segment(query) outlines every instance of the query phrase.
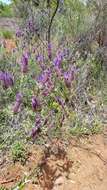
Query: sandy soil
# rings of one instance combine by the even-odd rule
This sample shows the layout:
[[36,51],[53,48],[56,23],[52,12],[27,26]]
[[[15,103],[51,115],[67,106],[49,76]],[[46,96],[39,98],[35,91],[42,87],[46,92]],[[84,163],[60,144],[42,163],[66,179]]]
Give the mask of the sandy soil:
[[26,176],[29,176],[28,180],[24,186],[22,190],[107,190],[107,134],[105,130],[105,134],[95,135],[87,137],[78,138],[72,138],[69,142],[65,143],[58,140],[53,140],[47,147],[44,152],[40,147],[36,145],[31,145],[30,150],[29,157],[25,165],[23,166],[18,162],[14,164],[8,158],[4,156],[0,163],[0,185],[1,185],[10,189],[13,187]]

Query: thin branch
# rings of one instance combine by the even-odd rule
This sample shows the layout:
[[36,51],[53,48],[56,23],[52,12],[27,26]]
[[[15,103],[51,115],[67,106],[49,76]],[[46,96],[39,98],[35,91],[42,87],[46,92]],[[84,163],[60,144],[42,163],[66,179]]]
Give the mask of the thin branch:
[[59,5],[59,1],[61,0],[57,0],[57,4],[54,12],[51,18],[48,30],[48,38],[47,36],[48,43],[49,45],[51,38],[51,29],[54,18],[57,12]]

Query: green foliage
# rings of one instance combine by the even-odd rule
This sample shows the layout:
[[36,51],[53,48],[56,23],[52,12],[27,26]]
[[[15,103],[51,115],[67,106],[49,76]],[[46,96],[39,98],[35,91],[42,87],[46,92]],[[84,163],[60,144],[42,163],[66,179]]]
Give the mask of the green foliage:
[[[86,59],[78,57],[78,55],[82,49],[78,49],[77,55],[74,53],[72,58],[72,53],[75,48],[75,44],[73,44],[73,40],[82,34],[86,33],[92,25],[93,21],[91,18],[91,15],[88,8],[82,1],[76,0],[65,0],[61,10],[59,9],[55,17],[52,27],[52,43],[53,59],[56,52],[59,44],[62,43],[62,45],[69,42],[70,59],[62,61],[62,71],[67,71],[69,62],[74,63],[79,70],[76,80],[72,85],[72,89],[67,89],[64,82],[63,78],[57,80],[55,72],[52,79],[55,84],[55,88],[51,95],[42,98],[41,90],[36,82],[32,76],[34,75],[35,79],[41,73],[41,69],[35,59],[35,53],[30,57],[29,64],[29,70],[27,74],[21,74],[20,69],[21,57],[24,52],[24,49],[20,44],[24,45],[28,44],[28,46],[24,48],[31,51],[34,43],[34,48],[36,49],[36,53],[43,54],[45,58],[45,52],[47,52],[47,47],[45,48],[42,43],[41,46],[41,41],[45,43],[42,39],[38,40],[36,45],[33,37],[30,44],[30,38],[28,35],[28,43],[25,41],[23,42],[22,38],[18,38],[19,42],[16,49],[20,52],[15,52],[10,55],[6,55],[4,47],[0,49],[0,71],[8,71],[14,74],[15,85],[11,88],[7,89],[6,91],[0,86],[0,144],[1,149],[12,146],[12,157],[14,162],[17,161],[26,162],[26,151],[22,141],[26,143],[26,140],[30,139],[29,134],[34,126],[35,118],[36,114],[32,111],[31,102],[32,96],[39,96],[40,100],[43,105],[43,109],[39,110],[43,119],[51,112],[51,119],[48,118],[48,123],[42,129],[41,135],[46,136],[47,134],[51,136],[57,136],[61,134],[61,127],[63,118],[60,117],[63,115],[68,118],[67,119],[65,126],[67,125],[71,134],[76,135],[91,134],[100,132],[101,126],[99,121],[96,122],[96,118],[92,115],[93,123],[87,123],[84,120],[85,117],[89,115],[88,111],[91,110],[87,102],[89,92],[98,87],[96,84],[102,76],[102,69],[101,65],[96,59],[94,55],[87,55]],[[19,13],[26,21],[29,9],[26,9],[27,3],[30,3],[32,10],[30,9],[30,19],[34,13],[35,22],[40,29],[43,33],[44,37],[50,20],[47,13],[46,1],[41,1],[39,5],[34,6],[34,1],[20,1],[14,0],[17,10],[20,10]],[[20,113],[14,114],[12,110],[15,99],[17,92],[23,93],[23,101]],[[11,39],[13,34],[9,31],[1,30],[1,36],[7,39]],[[64,111],[61,106],[54,98],[58,96],[65,101]],[[56,0],[51,5],[51,16],[56,6]],[[53,121],[52,125],[57,127],[53,129],[48,128],[49,123],[51,123],[50,119]],[[1,6],[1,14],[5,13],[7,8]],[[48,59],[46,54],[46,65],[50,66],[51,63]],[[9,13],[10,7],[8,7],[7,16]],[[23,29],[27,29],[23,23]],[[65,41],[67,38],[67,42],[62,40],[64,37]],[[58,41],[54,45],[54,40]],[[40,13],[43,12],[45,16],[44,16]],[[83,51],[87,50],[87,46]],[[78,113],[81,112],[81,117]],[[77,111],[77,107],[79,107]],[[79,95],[78,90],[80,93]]]
[[13,17],[13,14],[12,5],[8,5],[4,3],[0,2],[0,17]]
[[12,39],[13,37],[13,32],[12,32],[9,30],[2,30],[4,29],[0,30],[0,36],[4,38],[5,39]]
[[15,142],[12,146],[11,150],[12,156],[12,158],[14,162],[19,161],[23,164],[26,162],[27,156],[27,151],[24,144],[20,142]]
[[1,187],[0,186],[0,190],[9,190],[7,188]]
[[100,121],[94,118],[94,121],[89,124],[90,123],[85,123],[87,122],[83,120],[83,121],[78,119],[75,121],[75,125],[74,126],[69,129],[71,130],[69,130],[71,135],[76,136],[88,135],[93,134],[97,134],[101,133],[103,129],[102,125]]
[[64,15],[63,13],[61,14],[59,13],[56,17],[55,22],[57,29],[56,27],[58,37],[61,36],[66,35],[71,39],[76,37],[88,30],[89,30],[90,26],[91,28],[92,23],[92,19],[90,14],[86,6],[82,1],[76,0],[66,0],[64,4]]
[[14,185],[16,186],[11,189],[12,190],[23,190],[25,186],[29,181],[28,177],[24,177],[25,178],[20,181],[20,183],[19,181],[17,185]]

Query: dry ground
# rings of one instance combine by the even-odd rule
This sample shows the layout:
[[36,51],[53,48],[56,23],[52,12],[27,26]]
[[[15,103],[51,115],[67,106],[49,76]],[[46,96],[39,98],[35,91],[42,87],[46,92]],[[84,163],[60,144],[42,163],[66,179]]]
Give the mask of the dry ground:
[[78,138],[72,138],[69,142],[65,143],[58,141],[60,140],[55,140],[49,145],[47,145],[47,150],[44,152],[39,146],[35,145],[31,145],[30,150],[29,157],[25,165],[23,166],[18,162],[14,164],[8,159],[10,158],[5,157],[1,160],[0,167],[0,183],[1,185],[10,189],[16,185],[21,179],[24,179],[24,176],[29,176],[29,180],[23,188],[23,190],[107,190],[107,135],[106,137],[107,131],[105,131],[105,134],[102,134],[85,137]]

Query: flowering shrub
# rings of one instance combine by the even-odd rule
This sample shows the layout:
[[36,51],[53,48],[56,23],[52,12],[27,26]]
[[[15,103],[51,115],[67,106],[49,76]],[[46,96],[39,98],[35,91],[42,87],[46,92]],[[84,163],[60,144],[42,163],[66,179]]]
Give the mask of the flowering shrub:
[[[69,55],[69,51],[66,49],[58,50],[54,56],[52,54],[52,45],[49,44],[47,50],[47,55],[43,55],[39,52],[40,53],[33,51],[23,50],[22,55],[21,55],[14,72],[14,79],[12,73],[6,72],[0,72],[0,77],[1,85],[6,89],[13,86],[13,91],[15,88],[16,96],[12,110],[15,114],[19,113],[24,107],[28,106],[35,114],[34,126],[31,132],[31,136],[34,137],[45,127],[46,131],[51,127],[59,127],[63,125],[65,119],[69,119],[72,108],[69,106],[71,99],[71,92],[75,86],[77,73],[76,65],[68,64],[67,59]],[[19,52],[14,52],[13,55],[17,54]],[[19,39],[19,32],[17,35]]]
[[20,107],[20,106],[22,102],[23,95],[21,93],[17,93],[16,97],[16,101],[13,108],[13,112],[16,113],[19,111]]
[[[80,132],[83,125],[86,133],[87,133],[87,128],[92,125],[94,116],[93,111],[89,108],[87,94],[90,82],[93,83],[92,79],[89,78],[91,73],[90,66],[93,65],[93,57],[88,57],[85,64],[84,60],[79,57],[79,52],[76,52],[72,57],[73,45],[71,50],[70,46],[66,46],[62,43],[57,49],[52,43],[45,43],[46,46],[39,46],[38,43],[35,46],[30,43],[29,46],[23,41],[24,33],[19,29],[16,34],[17,40],[17,46],[12,53],[11,57],[7,57],[6,62],[0,65],[0,83],[2,102],[0,106],[2,105],[3,110],[1,112],[2,117],[3,125],[11,126],[10,130],[16,128],[18,132],[14,134],[14,130],[12,131],[14,137],[17,134],[23,139],[23,136],[29,136],[34,139],[40,134],[44,132],[46,134],[54,129],[63,129],[65,125],[71,129],[80,128]],[[87,125],[87,120],[86,116],[83,111],[84,107],[87,107],[89,116]],[[34,31],[33,26],[31,22],[29,22],[28,25],[29,30]]]
[[0,75],[0,80],[2,83],[3,88],[8,88],[12,86],[13,86],[14,82],[13,77],[10,73],[6,72],[2,72],[1,70]]

